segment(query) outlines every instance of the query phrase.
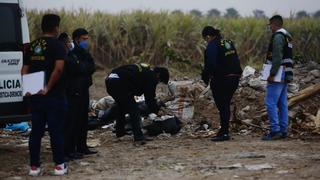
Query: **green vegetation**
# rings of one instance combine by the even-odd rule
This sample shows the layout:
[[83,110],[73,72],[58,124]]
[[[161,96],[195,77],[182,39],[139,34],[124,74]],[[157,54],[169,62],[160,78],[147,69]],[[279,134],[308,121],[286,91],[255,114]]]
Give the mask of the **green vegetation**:
[[[250,17],[244,18],[208,17],[179,13],[172,13],[164,11],[159,13],[147,11],[124,12],[116,15],[99,12],[90,13],[82,9],[76,12],[71,12],[63,10],[55,11],[50,11],[58,14],[62,17],[61,30],[71,34],[75,28],[82,27],[88,29],[91,35],[91,49],[99,67],[103,69],[108,69],[117,65],[135,62],[147,62],[153,64],[158,64],[165,65],[176,71],[188,72],[197,74],[200,71],[203,60],[203,52],[205,44],[201,37],[201,31],[204,26],[211,25],[220,29],[224,37],[233,40],[236,44],[241,61],[243,65],[249,64],[258,67],[264,60],[265,54],[270,36],[266,31],[267,19]],[[294,36],[294,52],[299,61],[305,61],[314,60],[320,62],[320,50],[318,49],[320,44],[320,18],[314,18],[302,17],[298,19],[285,19],[285,27]],[[40,23],[42,15],[47,12],[33,10],[28,12],[28,16],[31,39],[34,39],[41,34],[40,28]]]

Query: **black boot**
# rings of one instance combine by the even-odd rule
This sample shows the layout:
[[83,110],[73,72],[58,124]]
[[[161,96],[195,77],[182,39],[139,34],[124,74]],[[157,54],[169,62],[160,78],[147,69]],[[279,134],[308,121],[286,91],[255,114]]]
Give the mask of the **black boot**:
[[217,142],[222,141],[226,141],[230,140],[230,138],[229,134],[225,133],[221,134],[218,134],[218,135],[211,138],[211,141]]

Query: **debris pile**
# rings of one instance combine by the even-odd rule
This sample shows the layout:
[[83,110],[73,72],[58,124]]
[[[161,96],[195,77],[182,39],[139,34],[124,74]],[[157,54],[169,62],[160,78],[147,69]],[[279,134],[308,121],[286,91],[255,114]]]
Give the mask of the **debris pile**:
[[[288,97],[290,129],[292,136],[299,135],[311,134],[315,133],[319,134],[320,130],[319,126],[320,122],[320,64],[313,62],[309,62],[308,64],[297,64],[294,70],[295,80],[288,85]],[[234,96],[232,104],[232,109],[233,113],[231,119],[231,126],[233,131],[243,134],[247,134],[253,132],[259,132],[267,130],[269,125],[266,110],[264,104],[264,99],[267,82],[260,79],[260,72],[251,67],[248,66],[244,68],[243,76],[241,79],[240,86]],[[211,95],[210,93],[204,93],[205,96],[196,100],[196,109],[195,114],[196,118],[194,119],[200,125],[204,123],[212,125],[213,129],[219,129],[219,117],[217,113],[216,108]],[[210,105],[212,103],[214,107]]]
[[[213,136],[219,128],[219,115],[213,99],[210,87],[206,87],[204,83],[198,79],[191,80],[186,78],[182,80],[171,81],[168,85],[159,84],[157,88],[157,99],[165,105],[161,109],[162,118],[158,116],[156,119],[165,120],[165,117],[174,117],[180,120],[184,127],[181,132],[185,133],[195,138]],[[292,135],[301,135],[315,133],[320,133],[320,65],[314,62],[296,65],[294,72],[295,76],[294,81],[288,85],[288,95],[290,130]],[[267,82],[261,80],[259,71],[249,66],[244,68],[243,75],[240,82],[240,86],[234,96],[232,104],[231,130],[236,133],[247,134],[254,132],[260,133],[269,129],[268,119],[264,103],[264,99]],[[116,117],[110,114],[110,110],[114,104],[112,97],[108,96],[96,101],[91,102],[92,115],[100,118],[111,117],[113,121]],[[144,115],[143,122],[144,126],[150,125],[150,122],[156,122],[155,118],[150,118],[147,113],[141,113]],[[144,103],[144,97],[137,97],[137,101],[143,104],[139,105],[142,112],[147,108]]]

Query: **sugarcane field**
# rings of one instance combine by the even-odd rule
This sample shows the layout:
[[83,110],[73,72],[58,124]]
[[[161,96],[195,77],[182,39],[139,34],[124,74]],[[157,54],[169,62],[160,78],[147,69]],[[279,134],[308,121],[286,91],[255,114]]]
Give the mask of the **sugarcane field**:
[[39,2],[32,0],[0,0],[0,126],[0,179],[12,180],[27,179],[82,179],[86,180],[97,179],[147,179],[171,180],[182,179],[253,179],[291,179],[320,179],[320,3],[315,0],[307,0],[303,3],[297,0],[270,1],[238,0],[229,2],[203,0],[199,1],[129,0],[120,1],[110,0],[75,1],[71,0],[53,2],[49,0]]

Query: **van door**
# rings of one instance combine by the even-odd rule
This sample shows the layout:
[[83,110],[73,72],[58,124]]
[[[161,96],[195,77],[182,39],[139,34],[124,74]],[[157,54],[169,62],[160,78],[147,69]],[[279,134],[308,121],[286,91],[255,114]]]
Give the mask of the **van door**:
[[23,49],[21,19],[21,11],[18,2],[11,1],[11,4],[4,1],[0,2],[0,20],[1,24],[0,33],[0,124],[6,122],[11,122],[26,121],[30,119],[22,119],[30,116],[27,111],[27,105],[23,100],[22,91],[21,70],[23,63]]

